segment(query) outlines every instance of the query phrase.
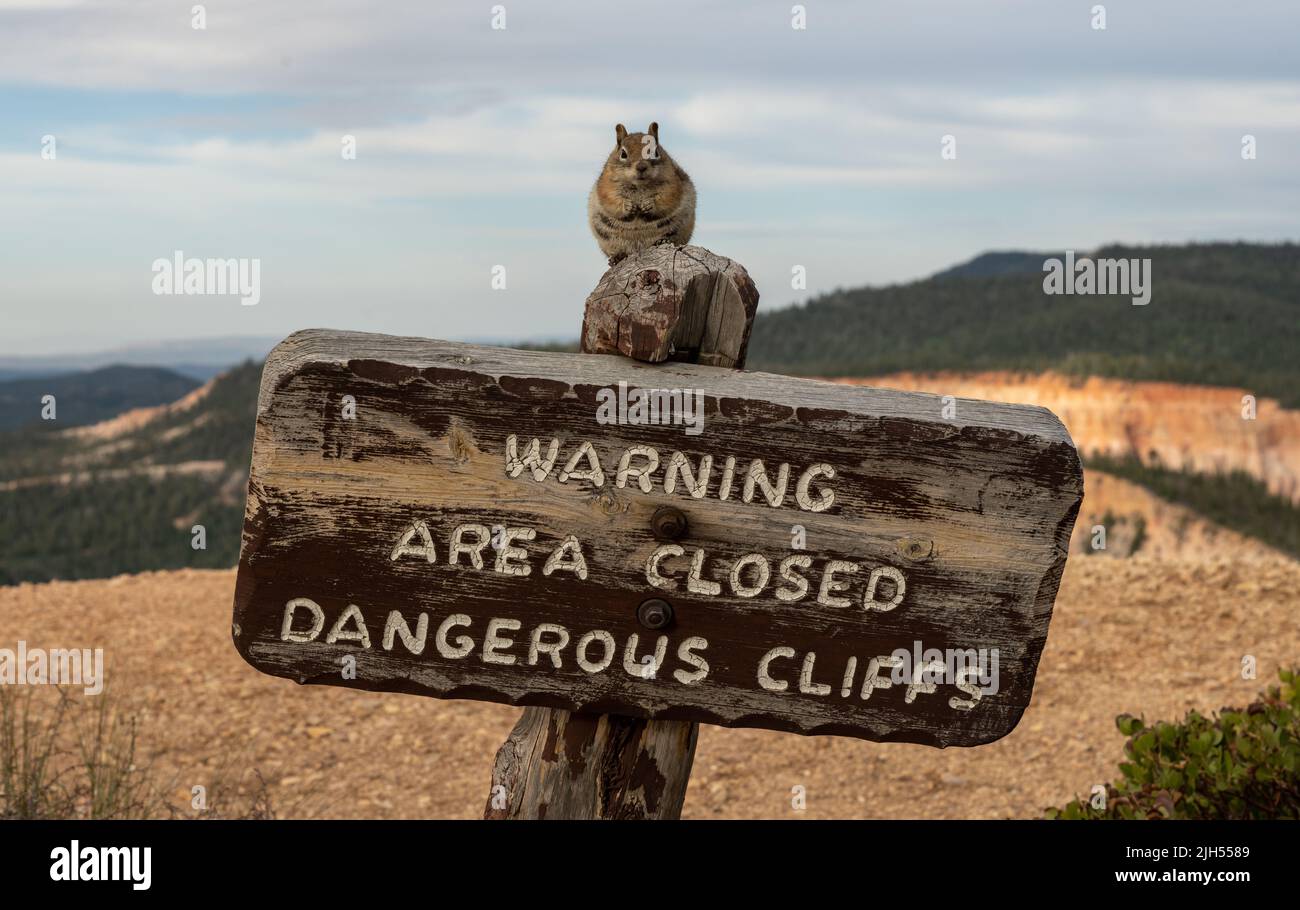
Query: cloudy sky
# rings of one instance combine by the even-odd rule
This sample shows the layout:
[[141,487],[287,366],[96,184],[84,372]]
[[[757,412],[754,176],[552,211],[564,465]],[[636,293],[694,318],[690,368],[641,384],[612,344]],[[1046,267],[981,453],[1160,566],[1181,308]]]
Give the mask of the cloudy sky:
[[[193,3],[146,0],[0,0],[0,355],[53,353],[172,338],[285,334],[300,327],[327,326],[451,338],[539,338],[577,335],[583,300],[605,266],[585,223],[585,198],[619,121],[636,130],[657,119],[663,144],[692,175],[700,196],[695,242],[745,263],[769,308],[827,289],[912,280],[989,249],[1089,249],[1107,241],[1300,240],[1300,6],[1293,0],[1133,0],[1105,3],[1105,30],[1094,28],[1094,1],[807,1],[805,29],[791,28],[791,2],[504,0],[505,29],[494,28],[492,1],[213,0],[205,5],[206,28],[194,27]],[[150,264],[179,250],[188,256],[261,259],[261,303],[244,308],[235,297],[155,296]],[[792,266],[807,268],[808,291],[791,289]],[[1257,159],[1242,160],[1242,135],[1255,136]],[[506,290],[491,289],[493,266],[506,266]],[[941,157],[943,136],[955,136],[956,159]],[[356,159],[342,157],[343,136],[355,136]]]

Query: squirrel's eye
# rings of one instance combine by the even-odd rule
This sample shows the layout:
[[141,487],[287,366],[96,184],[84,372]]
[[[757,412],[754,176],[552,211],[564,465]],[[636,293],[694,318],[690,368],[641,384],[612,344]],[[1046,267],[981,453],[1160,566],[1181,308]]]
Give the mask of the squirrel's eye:
[[620,160],[624,160],[624,161],[628,160],[628,155],[627,150],[624,148],[620,150]]

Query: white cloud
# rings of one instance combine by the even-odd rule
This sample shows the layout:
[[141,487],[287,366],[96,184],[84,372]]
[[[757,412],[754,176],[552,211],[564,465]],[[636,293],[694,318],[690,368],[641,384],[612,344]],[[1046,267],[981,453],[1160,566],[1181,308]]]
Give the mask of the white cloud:
[[[56,86],[18,136],[9,117],[0,129],[0,174],[5,175],[0,273],[25,306],[5,324],[13,339],[50,335],[49,319],[154,337],[221,329],[228,312],[141,299],[141,264],[176,248],[269,258],[267,305],[243,319],[268,332],[323,321],[428,334],[493,334],[508,300],[528,302],[512,325],[535,335],[576,331],[576,311],[602,265],[584,222],[584,198],[612,142],[614,122],[636,130],[657,119],[666,147],[694,177],[700,194],[699,241],[747,262],[768,304],[788,302],[789,262],[810,263],[811,290],[911,278],[992,247],[1085,247],[1110,241],[1299,234],[1300,188],[1291,153],[1300,134],[1300,78],[1273,65],[1296,10],[1270,1],[1240,11],[1250,38],[1207,32],[1202,12],[1167,1],[1126,8],[1104,36],[1090,32],[1079,12],[1040,3],[935,3],[926,17],[908,7],[826,1],[812,7],[808,33],[795,34],[780,8],[664,0],[629,33],[624,13],[601,1],[510,5],[506,33],[490,30],[490,5],[396,2],[377,8],[345,0],[209,2],[207,31],[190,29],[189,4],[144,0],[41,4],[0,0],[0,90],[9,95]],[[491,296],[482,275],[493,262],[509,263],[518,297]],[[59,158],[40,159],[46,113],[58,123]],[[1259,134],[1260,160],[1242,162],[1238,142],[1245,131]],[[339,141],[346,132],[357,137],[358,160],[342,161]],[[958,160],[940,159],[940,136],[957,136]]]

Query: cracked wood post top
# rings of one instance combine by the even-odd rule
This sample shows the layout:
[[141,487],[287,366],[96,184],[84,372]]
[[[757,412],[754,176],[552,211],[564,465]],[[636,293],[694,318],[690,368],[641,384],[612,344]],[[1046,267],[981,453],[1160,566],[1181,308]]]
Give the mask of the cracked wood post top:
[[743,367],[759,294],[745,269],[739,263],[697,246],[678,247],[666,244],[648,248],[625,258],[606,272],[586,301],[581,341],[583,353],[619,354],[652,363],[674,360],[739,369]]

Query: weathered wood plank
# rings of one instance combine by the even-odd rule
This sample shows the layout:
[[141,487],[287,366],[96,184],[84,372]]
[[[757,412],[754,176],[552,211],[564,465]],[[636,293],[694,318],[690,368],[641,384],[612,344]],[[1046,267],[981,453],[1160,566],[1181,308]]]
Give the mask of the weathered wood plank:
[[[949,745],[986,743],[1010,732],[1028,702],[1082,489],[1078,457],[1062,425],[1045,409],[961,400],[948,420],[938,397],[670,363],[651,367],[616,357],[556,355],[351,333],[311,331],[293,335],[274,350],[264,371],[235,610],[235,644],[254,667],[299,681],[655,718]],[[915,644],[940,650],[997,649],[997,690],[960,709],[969,694],[946,679],[932,691],[900,684],[863,688],[869,663]],[[595,418],[602,391],[627,389],[699,389],[705,402],[703,432],[689,436],[682,425],[599,424]],[[462,525],[533,529],[524,557],[498,560],[501,550],[481,549],[484,569],[449,560],[453,531]],[[665,544],[650,532],[650,517],[661,505],[677,506],[690,522],[682,553],[662,557],[663,588],[650,584],[646,562]],[[674,451],[702,473],[702,456],[715,459],[710,482],[697,499],[680,478],[671,494],[663,482]],[[757,458],[775,484],[779,464],[790,466],[786,494],[774,508],[755,482],[745,502],[744,477]],[[558,453],[550,471],[506,470],[509,436],[521,455],[535,436],[542,457],[556,438]],[[652,447],[661,459],[645,493],[632,470],[618,484],[618,462],[635,446]],[[616,648],[607,666],[592,672],[576,663],[577,642],[593,633],[606,633]],[[790,556],[807,556],[805,595],[783,601],[778,566]],[[605,481],[557,476],[585,441],[598,456]],[[675,623],[651,632],[636,621],[637,606],[655,595],[673,604]],[[543,567],[570,534],[579,540],[588,576]],[[311,610],[298,608],[286,636],[282,618],[295,598],[310,598],[323,613],[323,627],[312,641],[300,641]],[[824,512],[802,508],[793,495],[800,477],[822,463],[833,466],[834,477],[812,474],[803,503],[814,505],[825,488],[835,499]],[[386,628],[394,614],[411,630],[427,614],[427,642],[418,655]],[[393,548],[417,522],[425,522],[435,559]],[[720,586],[717,594],[687,590],[695,550],[705,552],[698,582]],[[545,646],[560,636],[538,628],[562,628],[570,640],[553,658]],[[736,465],[727,498],[721,498],[723,466],[730,456]],[[768,659],[769,687],[760,684],[758,669],[778,646],[793,652]],[[769,564],[769,583],[754,595],[760,556]],[[340,621],[355,604],[368,641],[358,641],[358,623]],[[439,649],[436,630],[456,613],[470,621],[447,628]],[[589,668],[604,654],[598,634],[589,641]],[[496,636],[511,645],[489,646],[488,623],[503,619]],[[744,556],[754,561],[733,583],[729,570]],[[642,671],[663,636],[663,663]],[[818,602],[819,587],[834,562],[826,600]],[[869,578],[879,569],[877,591],[868,599]],[[346,395],[355,402],[355,417],[345,417]],[[793,550],[801,527],[807,550]],[[456,657],[462,635],[473,647]],[[698,680],[697,656],[709,665]],[[526,563],[529,576],[508,574]]]

